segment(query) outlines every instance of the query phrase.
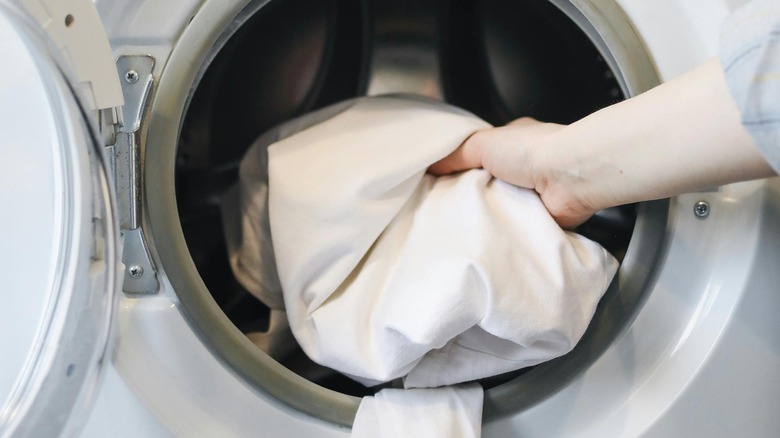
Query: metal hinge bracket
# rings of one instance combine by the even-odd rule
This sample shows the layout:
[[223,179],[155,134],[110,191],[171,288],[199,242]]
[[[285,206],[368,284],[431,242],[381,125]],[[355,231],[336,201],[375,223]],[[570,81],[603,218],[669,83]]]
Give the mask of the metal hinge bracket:
[[120,225],[123,241],[122,263],[126,266],[122,289],[126,294],[154,294],[160,289],[156,268],[151,257],[141,225],[142,187],[142,176],[140,160],[140,147],[137,136],[139,130],[144,109],[151,91],[153,79],[152,72],[155,60],[149,55],[123,55],[118,58],[116,62],[124,97],[124,105],[118,113],[118,121],[114,145],[106,146],[112,167],[117,198]]

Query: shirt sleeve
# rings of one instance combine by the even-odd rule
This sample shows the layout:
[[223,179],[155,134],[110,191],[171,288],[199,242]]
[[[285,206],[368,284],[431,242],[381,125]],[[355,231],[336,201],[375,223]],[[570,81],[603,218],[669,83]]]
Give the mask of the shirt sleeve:
[[754,0],[733,12],[726,20],[721,30],[720,57],[728,87],[742,115],[742,123],[750,134],[759,150],[776,172],[780,173],[780,0]]

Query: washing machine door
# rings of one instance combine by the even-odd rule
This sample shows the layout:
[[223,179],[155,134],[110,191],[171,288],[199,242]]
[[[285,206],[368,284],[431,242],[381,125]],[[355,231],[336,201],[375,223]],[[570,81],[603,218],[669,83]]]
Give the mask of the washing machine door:
[[118,254],[118,234],[107,172],[89,104],[77,96],[78,82],[69,80],[73,71],[54,54],[61,53],[37,21],[11,5],[0,2],[0,212],[0,265],[3,273],[0,323],[0,436],[47,436],[72,435],[86,416],[103,366],[109,362],[111,326],[121,269]]

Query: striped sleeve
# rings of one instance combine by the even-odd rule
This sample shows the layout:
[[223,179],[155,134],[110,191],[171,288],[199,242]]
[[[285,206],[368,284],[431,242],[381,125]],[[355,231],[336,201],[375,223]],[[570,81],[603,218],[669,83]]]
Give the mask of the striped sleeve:
[[733,12],[726,20],[721,30],[720,57],[729,89],[742,115],[742,123],[750,134],[758,148],[776,172],[780,173],[780,0],[754,0]]

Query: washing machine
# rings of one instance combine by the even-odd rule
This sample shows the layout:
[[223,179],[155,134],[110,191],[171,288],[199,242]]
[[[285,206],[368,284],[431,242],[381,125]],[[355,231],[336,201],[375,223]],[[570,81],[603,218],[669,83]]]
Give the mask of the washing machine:
[[[294,345],[283,355],[268,355],[251,340],[271,325],[270,310],[246,292],[230,273],[222,228],[221,197],[237,180],[237,163],[258,134],[285,120],[351,97],[389,93],[415,93],[458,105],[497,125],[524,115],[565,124],[676,76],[717,54],[719,25],[740,0],[127,0],[7,0],[0,4],[0,136],[0,184],[3,291],[0,436],[230,437],[234,436],[347,437],[361,397],[375,392],[308,360]],[[481,381],[485,391],[483,435],[487,437],[622,436],[777,436],[780,422],[780,182],[771,178],[602,211],[578,230],[615,253],[622,265],[581,342],[569,354],[537,366]]]

